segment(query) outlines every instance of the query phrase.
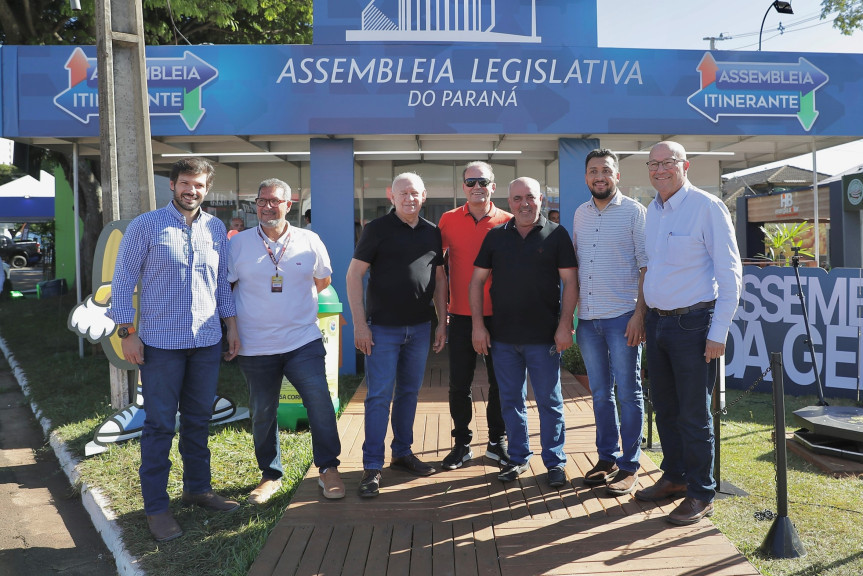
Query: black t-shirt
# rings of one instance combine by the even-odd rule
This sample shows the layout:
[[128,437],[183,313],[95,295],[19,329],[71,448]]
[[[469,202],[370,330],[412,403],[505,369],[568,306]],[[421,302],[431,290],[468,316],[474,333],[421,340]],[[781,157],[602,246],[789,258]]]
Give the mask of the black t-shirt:
[[475,266],[491,270],[492,281],[490,291],[493,310],[491,329],[493,339],[510,344],[552,344],[559,321],[560,307],[560,281],[559,268],[577,268],[576,256],[568,233],[565,228],[541,216],[536,225],[524,239],[517,230],[514,219],[489,231],[483,242],[475,262]]
[[354,253],[353,258],[371,264],[366,299],[367,318],[374,324],[393,326],[416,325],[433,319],[434,311],[432,303],[435,287],[435,267],[443,265],[441,232],[435,225],[421,217],[414,228],[399,219],[394,209],[388,214],[372,221],[364,228]]

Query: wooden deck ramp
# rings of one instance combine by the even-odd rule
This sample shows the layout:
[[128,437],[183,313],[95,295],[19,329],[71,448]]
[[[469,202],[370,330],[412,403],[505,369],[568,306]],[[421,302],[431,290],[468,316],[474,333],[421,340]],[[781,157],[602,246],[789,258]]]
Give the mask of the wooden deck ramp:
[[[484,457],[486,437],[485,399],[488,391],[484,368],[478,365],[474,386],[474,461],[455,471],[443,471],[424,479],[384,467],[380,497],[361,500],[356,492],[361,476],[365,385],[361,386],[339,421],[342,449],[340,469],[348,491],[344,500],[324,500],[317,485],[317,469],[311,469],[251,568],[249,576],[363,575],[504,576],[603,574],[663,576],[668,575],[707,576],[756,575],[760,574],[708,520],[688,527],[674,527],[662,518],[675,506],[670,502],[640,503],[631,496],[612,498],[603,489],[586,487],[581,478],[595,464],[594,421],[589,392],[568,373],[562,374],[565,409],[568,484],[560,490],[548,487],[539,452],[539,424],[533,398],[529,396],[529,424],[533,452],[530,469],[515,482],[504,484],[497,480],[498,465]],[[414,431],[414,451],[420,459],[438,465],[451,448],[451,421],[448,408],[448,369],[445,352],[430,357],[420,397]],[[653,484],[662,473],[645,455],[641,459],[640,486]]]

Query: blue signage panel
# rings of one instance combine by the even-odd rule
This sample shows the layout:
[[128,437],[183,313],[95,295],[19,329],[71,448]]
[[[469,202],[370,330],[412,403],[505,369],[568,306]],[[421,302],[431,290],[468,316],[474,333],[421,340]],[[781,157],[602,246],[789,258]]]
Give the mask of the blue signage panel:
[[[807,343],[807,336],[793,268],[746,266],[744,270],[744,293],[728,337],[726,352],[726,383],[733,388],[748,388],[769,365],[770,352],[782,352],[783,358],[785,392],[793,395],[817,394],[812,359]],[[855,397],[860,384],[863,347],[860,331],[863,326],[863,272],[859,269],[833,269],[829,273],[820,268],[800,268],[800,274],[817,364],[825,395],[829,397]],[[768,375],[758,389],[769,392],[774,377]]]
[[[340,45],[151,47],[146,50],[152,135],[296,134],[531,133],[547,134],[664,133],[686,134],[859,136],[863,131],[863,75],[848,71],[863,70],[863,54],[808,54],[605,49],[523,43],[354,43]],[[98,135],[98,101],[95,47],[7,47],[2,48],[3,137],[77,137]]]

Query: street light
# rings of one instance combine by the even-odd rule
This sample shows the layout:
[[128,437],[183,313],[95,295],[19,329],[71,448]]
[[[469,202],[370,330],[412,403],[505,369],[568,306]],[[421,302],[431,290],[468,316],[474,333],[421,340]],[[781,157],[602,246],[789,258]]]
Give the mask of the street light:
[[759,45],[758,50],[761,52],[763,27],[771,8],[774,8],[779,14],[792,14],[794,13],[790,2],[775,0],[768,8],[764,16],[759,33]]

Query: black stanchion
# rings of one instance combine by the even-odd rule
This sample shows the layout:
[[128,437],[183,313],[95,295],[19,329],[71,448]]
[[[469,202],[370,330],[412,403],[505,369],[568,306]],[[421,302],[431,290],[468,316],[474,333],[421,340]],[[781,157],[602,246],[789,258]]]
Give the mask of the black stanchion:
[[788,517],[787,474],[785,419],[784,390],[782,359],[781,353],[771,353],[771,372],[773,376],[774,428],[776,463],[777,497],[777,515],[766,537],[759,550],[762,554],[778,558],[796,558],[806,554],[805,549],[792,522]]

